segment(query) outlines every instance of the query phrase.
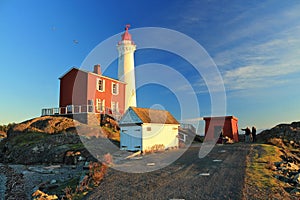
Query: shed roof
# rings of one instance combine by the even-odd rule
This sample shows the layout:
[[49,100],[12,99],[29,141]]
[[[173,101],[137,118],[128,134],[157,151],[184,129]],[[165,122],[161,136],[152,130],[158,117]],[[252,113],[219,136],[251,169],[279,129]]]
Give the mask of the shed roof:
[[224,120],[229,119],[238,120],[238,118],[234,116],[213,116],[209,117],[203,117],[203,120],[207,121],[208,120]]
[[179,124],[179,123],[173,116],[169,111],[163,110],[158,110],[146,108],[130,107],[128,108],[131,109],[132,109],[141,120],[144,123],[149,123],[168,124]]

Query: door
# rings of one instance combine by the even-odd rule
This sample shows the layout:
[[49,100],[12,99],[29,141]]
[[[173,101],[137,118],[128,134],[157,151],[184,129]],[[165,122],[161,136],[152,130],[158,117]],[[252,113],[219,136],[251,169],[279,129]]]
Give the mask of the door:
[[142,150],[142,130],[141,126],[127,126],[125,127],[121,127],[120,142],[121,149],[132,151],[135,151]]
[[217,140],[218,143],[222,143],[222,138],[224,133],[223,132],[223,126],[215,126],[214,129],[214,139],[218,139]]

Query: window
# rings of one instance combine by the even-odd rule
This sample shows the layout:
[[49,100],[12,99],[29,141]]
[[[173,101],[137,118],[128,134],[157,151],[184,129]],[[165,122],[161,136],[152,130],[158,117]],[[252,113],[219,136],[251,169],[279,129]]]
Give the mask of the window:
[[118,103],[119,102],[111,102],[111,108],[113,113],[119,112]]
[[94,100],[88,100],[88,105],[94,105]]
[[88,104],[87,109],[88,112],[94,112],[94,100],[88,100]]
[[97,111],[102,112],[105,110],[105,100],[97,99],[96,100],[96,107]]
[[118,95],[119,91],[118,92],[119,88],[117,83],[112,83],[112,94],[117,95]]
[[105,80],[101,79],[97,79],[97,90],[101,92],[104,92],[105,90]]
[[74,111],[74,106],[72,105],[67,105],[66,110],[67,108],[67,113],[73,113]]

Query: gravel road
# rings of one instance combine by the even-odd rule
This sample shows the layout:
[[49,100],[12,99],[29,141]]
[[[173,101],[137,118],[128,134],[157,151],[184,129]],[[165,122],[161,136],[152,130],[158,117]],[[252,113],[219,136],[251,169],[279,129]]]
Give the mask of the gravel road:
[[[216,145],[212,151],[203,159],[198,159],[199,146],[190,147],[179,159],[170,165],[162,169],[146,173],[140,173],[136,174],[123,172],[111,169],[100,186],[89,195],[86,199],[181,199],[238,199],[242,199],[243,182],[245,173],[246,161],[246,157],[249,152],[249,145],[241,143],[230,145]],[[141,159],[148,159],[153,161],[152,157],[159,155],[163,157],[169,152],[159,153],[153,155],[149,155],[150,159],[146,156]],[[132,161],[128,161],[127,165],[136,165],[137,160]],[[145,165],[145,168],[151,168],[152,166]]]

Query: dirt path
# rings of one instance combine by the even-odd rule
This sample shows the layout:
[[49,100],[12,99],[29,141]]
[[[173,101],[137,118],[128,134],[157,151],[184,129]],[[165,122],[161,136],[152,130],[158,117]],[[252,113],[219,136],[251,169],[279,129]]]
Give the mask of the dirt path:
[[[232,145],[218,145],[203,159],[198,158],[199,147],[192,147],[181,156],[178,160],[169,166],[162,169],[151,172],[138,174],[128,173],[118,171],[111,169],[100,186],[91,194],[86,199],[242,199],[243,182],[245,173],[245,165],[246,157],[249,152],[249,146],[241,143]],[[152,167],[146,165],[144,167]]]

